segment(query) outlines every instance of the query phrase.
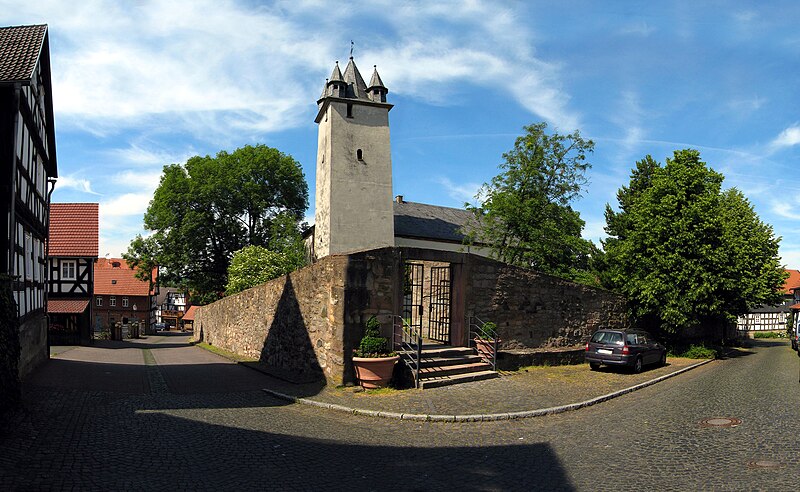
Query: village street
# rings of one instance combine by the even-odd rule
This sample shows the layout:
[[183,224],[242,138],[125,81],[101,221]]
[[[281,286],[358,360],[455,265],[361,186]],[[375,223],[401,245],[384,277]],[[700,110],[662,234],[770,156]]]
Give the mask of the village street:
[[[60,353],[25,384],[26,414],[8,426],[0,439],[0,490],[424,490],[795,490],[800,480],[800,392],[798,358],[785,341],[759,342],[750,354],[711,363],[649,387],[588,408],[552,416],[510,421],[459,423],[424,423],[358,416],[280,401],[260,390],[275,384],[274,379],[188,344],[188,337],[172,333],[120,348],[79,347]],[[702,426],[701,420],[715,417],[741,418],[741,424],[731,427]]]

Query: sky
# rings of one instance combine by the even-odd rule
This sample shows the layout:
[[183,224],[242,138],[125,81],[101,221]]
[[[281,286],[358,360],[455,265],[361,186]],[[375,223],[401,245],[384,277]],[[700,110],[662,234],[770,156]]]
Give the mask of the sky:
[[383,0],[336,2],[301,0],[268,2],[225,0],[120,1],[0,0],[0,25],[49,24],[59,180],[53,195],[53,202],[100,202],[100,256],[119,257],[135,234],[144,234],[142,219],[165,165],[258,143],[276,148],[300,161],[310,190],[308,221],[312,223],[317,138],[316,101],[337,60],[346,65],[352,39],[355,62],[367,80],[375,64],[389,92],[394,193],[410,201],[456,207],[472,202],[481,185],[497,174],[503,153],[511,149],[523,126],[542,121],[561,134],[576,130],[596,143],[583,196],[573,205],[586,223],[584,236],[597,242],[604,237],[604,204],[616,204],[616,191],[627,182],[636,161],[649,154],[662,163],[678,149],[696,148],[709,166],[725,175],[724,188],[738,187],[752,203],[758,215],[782,237],[780,252],[786,267],[800,269],[800,183],[797,172],[800,153],[800,3],[792,1],[750,2],[680,1],[397,1]]

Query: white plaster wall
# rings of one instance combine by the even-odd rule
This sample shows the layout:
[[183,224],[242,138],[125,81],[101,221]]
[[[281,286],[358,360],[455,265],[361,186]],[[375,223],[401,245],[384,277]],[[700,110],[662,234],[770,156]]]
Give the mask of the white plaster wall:
[[[315,250],[317,257],[349,251],[379,248],[394,245],[391,156],[388,116],[388,107],[353,103],[353,118],[347,118],[347,103],[343,101],[330,101],[325,114],[320,121],[317,164],[317,186],[315,228]],[[357,160],[357,149],[362,149],[363,160]]]

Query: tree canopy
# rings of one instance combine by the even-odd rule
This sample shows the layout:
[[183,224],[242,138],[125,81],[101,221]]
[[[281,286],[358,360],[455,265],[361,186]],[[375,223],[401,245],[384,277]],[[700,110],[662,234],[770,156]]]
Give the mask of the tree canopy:
[[778,257],[779,238],[775,237],[771,226],[762,222],[744,195],[736,189],[722,190],[723,175],[706,166],[697,150],[677,150],[663,167],[649,156],[638,162],[632,172],[629,186],[618,191],[619,212],[606,207],[606,232],[611,236],[605,242],[605,271],[601,277],[606,286],[620,291],[628,297],[635,321],[668,334],[677,335],[696,328],[718,329],[758,305],[778,302],[785,274]]
[[298,264],[297,259],[288,254],[270,250],[260,246],[248,246],[234,253],[228,271],[226,290],[226,295],[231,295],[284,275],[298,268],[302,263]]
[[124,257],[137,266],[142,276],[146,276],[147,268],[155,264],[161,267],[160,277],[165,281],[188,287],[198,304],[214,300],[226,289],[228,267],[234,252],[251,245],[267,247],[275,251],[298,256],[299,224],[308,205],[308,188],[300,165],[292,157],[264,145],[247,146],[230,153],[221,150],[215,157],[191,157],[185,165],[171,164],[164,167],[161,179],[144,217],[144,226],[153,233],[146,237],[136,236]]
[[582,138],[577,130],[570,135],[546,134],[546,122],[524,127],[525,134],[517,138],[513,149],[503,155],[504,162],[500,166],[502,172],[482,187],[476,198],[481,202],[479,206],[465,205],[477,215],[476,225],[468,231],[468,241],[480,241],[491,245],[493,257],[505,262],[580,281],[586,281],[592,276],[586,274],[594,249],[591,243],[581,237],[584,222],[577,211],[572,209],[571,204],[581,193],[582,187],[588,183],[584,173],[591,166],[585,157],[594,150],[594,142]]

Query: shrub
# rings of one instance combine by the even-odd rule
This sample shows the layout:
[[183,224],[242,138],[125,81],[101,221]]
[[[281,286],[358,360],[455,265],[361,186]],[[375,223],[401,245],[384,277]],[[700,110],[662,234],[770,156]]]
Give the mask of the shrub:
[[355,352],[355,356],[364,358],[373,357],[386,357],[392,355],[388,345],[388,340],[380,335],[380,323],[375,316],[371,316],[366,323],[365,331],[358,348]]
[[715,349],[706,347],[706,346],[702,344],[700,345],[692,345],[684,352],[679,356],[681,357],[695,359],[711,359],[717,357],[717,352]]
[[786,338],[786,333],[784,332],[755,332],[754,334],[754,338],[764,338],[768,339],[779,338]]

